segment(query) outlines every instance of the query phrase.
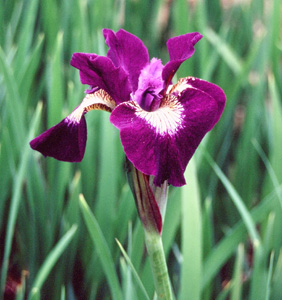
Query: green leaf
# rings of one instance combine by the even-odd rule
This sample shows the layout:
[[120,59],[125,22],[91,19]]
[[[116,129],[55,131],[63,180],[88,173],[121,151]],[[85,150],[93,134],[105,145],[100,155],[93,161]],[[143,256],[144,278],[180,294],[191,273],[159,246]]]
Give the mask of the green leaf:
[[10,204],[8,221],[5,240],[4,253],[2,265],[1,275],[1,279],[0,292],[4,290],[7,274],[9,259],[11,251],[13,237],[17,218],[19,209],[19,205],[22,198],[22,193],[21,193],[24,180],[24,176],[26,175],[27,171],[28,161],[31,150],[29,146],[29,142],[33,136],[36,128],[37,128],[41,114],[43,104],[39,103],[33,117],[31,125],[23,146],[23,151],[22,155],[17,172],[16,178],[14,178],[14,182],[12,194],[12,198]]
[[30,294],[28,299],[33,300],[38,299],[38,298],[40,294],[40,290],[42,286],[46,280],[50,272],[60,257],[71,241],[77,229],[77,225],[73,225],[68,231],[60,240],[57,244],[48,255],[46,259],[43,264],[39,270],[37,275],[32,286]]
[[[229,259],[236,249],[239,243],[243,242],[246,237],[246,228],[244,222],[240,221],[238,224],[228,231],[228,234],[217,244],[213,250],[207,257],[204,263],[202,284],[202,288],[205,288],[206,286],[213,278],[219,271],[221,266]],[[257,207],[253,209],[251,213],[254,220],[256,222],[262,221],[268,214],[271,210],[273,206],[275,199],[275,193],[272,194],[264,199]]]
[[214,31],[210,28],[206,28],[204,32],[205,38],[209,40],[209,41],[216,49],[224,60],[225,62],[231,69],[235,74],[239,74],[242,70],[242,64],[240,59],[229,45]]
[[132,263],[130,258],[127,254],[120,242],[119,242],[117,238],[116,241],[127,263],[131,269],[135,278],[137,283],[142,291],[145,298],[148,300],[150,299],[146,290],[137,272]]
[[273,299],[277,300],[281,300],[282,298],[281,288],[282,276],[282,249],[281,249],[276,262],[274,266],[273,278],[272,285],[272,291],[271,296],[272,294]]
[[202,224],[200,204],[201,202],[196,172],[195,159],[192,158],[185,173],[185,177],[188,184],[182,188],[182,230],[181,235],[182,243],[182,252],[183,260],[181,268],[181,282],[180,299],[183,300],[187,299],[187,295],[194,300],[201,300],[201,291],[202,263]]
[[115,266],[108,246],[98,223],[91,211],[84,198],[83,195],[80,195],[80,206],[83,217],[89,233],[93,243],[101,261],[104,271],[108,281],[112,296],[114,300],[122,300],[123,298],[120,285],[118,279],[118,277],[115,270]]
[[237,251],[237,255],[235,264],[233,277],[232,279],[231,298],[231,300],[241,300],[242,298],[243,277],[243,273],[244,255],[244,245],[242,244],[241,243],[238,247]]
[[269,269],[268,273],[267,282],[266,293],[265,300],[270,300],[271,298],[270,299],[271,291],[271,284],[273,272],[274,260],[274,252],[272,252],[270,258]]
[[255,227],[255,223],[254,223],[250,214],[245,205],[243,200],[235,189],[231,183],[218,166],[212,159],[207,152],[204,152],[205,156],[208,161],[216,174],[223,184],[237,209],[241,216],[247,228],[253,243],[259,247],[260,247],[261,244],[260,237]]

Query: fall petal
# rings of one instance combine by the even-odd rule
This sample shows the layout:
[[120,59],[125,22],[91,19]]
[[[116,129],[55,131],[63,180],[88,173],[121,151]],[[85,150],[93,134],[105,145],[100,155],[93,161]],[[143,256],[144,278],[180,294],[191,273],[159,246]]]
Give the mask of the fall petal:
[[84,116],[82,116],[79,122],[66,118],[56,125],[52,127],[31,141],[30,144],[31,148],[40,152],[45,156],[49,156],[54,158],[58,160],[70,162],[80,162],[84,155],[87,137],[86,124]]
[[119,104],[111,114],[110,121],[120,130],[121,140],[125,153],[129,159],[137,169],[146,174],[155,176],[154,184],[160,186],[166,179],[171,184],[175,186],[185,185],[184,172],[187,165],[203,137],[208,132],[216,117],[218,108],[216,101],[208,94],[192,87],[188,87],[177,95],[168,95],[163,100],[160,108],[155,111],[151,112],[144,111],[135,101]]
[[87,135],[86,123],[84,115],[91,110],[103,110],[111,112],[115,106],[115,101],[103,90],[99,90],[91,94],[87,94],[80,105],[67,117],[59,123],[41,134],[30,142],[31,148],[40,152],[45,156],[49,156],[61,161],[76,162],[80,162],[84,155],[86,145]]

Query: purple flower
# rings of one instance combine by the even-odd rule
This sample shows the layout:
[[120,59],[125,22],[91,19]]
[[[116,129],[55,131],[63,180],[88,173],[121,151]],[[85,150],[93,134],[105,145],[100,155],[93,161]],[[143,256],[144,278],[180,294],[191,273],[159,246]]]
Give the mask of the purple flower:
[[120,130],[121,141],[126,155],[136,169],[147,175],[155,176],[154,183],[158,187],[165,181],[175,186],[185,185],[184,173],[186,166],[206,133],[213,128],[221,116],[226,100],[224,93],[218,86],[200,79],[190,77],[182,78],[173,86],[172,81],[173,76],[182,63],[194,54],[194,45],[203,37],[198,33],[190,33],[169,39],[167,43],[170,60],[164,67],[160,59],[152,58],[150,62],[148,52],[142,41],[135,36],[121,29],[117,33],[105,28],[103,32],[109,50],[106,57],[95,54],[79,53],[74,53],[70,64],[79,70],[82,83],[90,85],[82,102],[68,117],[30,142],[31,147],[46,156],[50,156],[63,161],[76,162],[81,161],[84,155],[87,135],[84,115],[90,110],[97,109],[109,111],[111,123]]

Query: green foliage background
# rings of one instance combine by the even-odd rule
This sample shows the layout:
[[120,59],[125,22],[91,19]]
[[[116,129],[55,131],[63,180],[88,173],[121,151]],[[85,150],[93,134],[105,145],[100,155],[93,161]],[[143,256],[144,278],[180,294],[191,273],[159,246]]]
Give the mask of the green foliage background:
[[[147,46],[152,57],[161,57],[164,63],[168,60],[165,43],[169,37],[194,31],[201,32],[205,36],[196,46],[195,55],[181,66],[177,77],[194,76],[216,83],[224,89],[228,100],[222,119],[202,143],[186,172],[187,186],[180,188],[171,188],[163,235],[164,245],[176,299],[182,300],[261,299],[282,299],[282,150],[282,121],[281,1],[181,0],[88,0],[1,0],[0,5],[0,218],[1,297],[4,289],[18,281],[17,299],[153,299],[154,290],[151,272],[145,252],[142,228],[137,216],[134,201],[128,187],[123,169],[124,156],[117,130],[108,122],[109,115],[104,112],[93,112],[87,115],[88,139],[85,157],[80,164],[70,164],[43,157],[29,148],[29,141],[38,134],[57,123],[82,101],[85,86],[81,85],[78,72],[68,64],[73,52],[93,52],[104,56],[107,50],[101,32],[102,28],[125,29],[140,37]],[[122,254],[115,238],[123,245],[138,275],[134,272]],[[83,201],[82,193],[88,204]]]

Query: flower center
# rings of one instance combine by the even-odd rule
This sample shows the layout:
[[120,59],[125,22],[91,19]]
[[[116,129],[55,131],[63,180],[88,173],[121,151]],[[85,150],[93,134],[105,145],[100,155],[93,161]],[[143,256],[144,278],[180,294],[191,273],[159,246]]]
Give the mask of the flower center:
[[162,79],[162,74],[163,66],[160,60],[153,57],[151,61],[142,71],[139,77],[138,88],[134,95],[134,99],[141,107],[143,109],[148,112],[153,111],[159,108],[161,103],[162,97],[161,93],[164,87],[164,83]]
[[167,134],[172,135],[176,134],[178,130],[182,128],[183,115],[184,109],[181,103],[177,101],[177,98],[171,95],[164,98],[160,106],[157,110],[148,112],[149,111],[141,111],[137,112],[137,116],[141,117],[141,118],[145,119],[148,124],[155,128],[156,132],[161,135]]

